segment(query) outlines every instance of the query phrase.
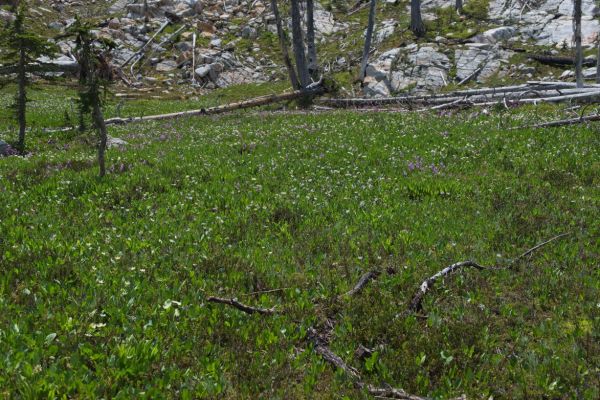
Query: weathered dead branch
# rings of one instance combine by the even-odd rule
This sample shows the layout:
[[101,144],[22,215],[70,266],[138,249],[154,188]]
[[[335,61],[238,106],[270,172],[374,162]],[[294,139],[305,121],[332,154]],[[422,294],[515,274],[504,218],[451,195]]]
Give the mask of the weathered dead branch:
[[343,295],[346,296],[350,297],[358,293],[364,289],[364,288],[371,280],[376,278],[379,274],[377,271],[370,271],[362,275],[354,287]]
[[171,22],[171,21],[168,17],[160,27],[138,50],[118,67],[123,68],[131,62],[134,58],[138,59],[142,57],[146,47],[155,39],[157,35],[161,33]]
[[436,281],[447,276],[455,273],[467,268],[473,268],[479,270],[497,270],[510,269],[519,261],[523,259],[539,249],[561,238],[568,236],[571,233],[563,233],[536,245],[510,261],[510,263],[505,266],[493,267],[485,267],[473,261],[464,261],[453,264],[443,269],[424,281],[423,282],[409,304],[408,309],[408,313],[414,313],[422,310],[422,303],[425,296],[431,289]]
[[268,309],[249,306],[239,302],[234,298],[229,299],[216,297],[211,296],[207,298],[207,301],[210,302],[223,304],[231,306],[243,312],[250,314],[258,313],[264,315],[272,315],[276,313],[275,307]]
[[307,338],[313,343],[315,352],[325,360],[336,368],[341,370],[354,381],[354,385],[359,389],[366,389],[368,393],[374,396],[384,397],[394,399],[417,400],[424,400],[423,397],[412,395],[399,388],[387,387],[378,387],[371,384],[364,383],[360,374],[357,369],[349,365],[340,357],[331,350],[326,342],[320,337],[323,337],[313,327],[309,328]]
[[438,279],[442,278],[466,268],[474,268],[478,270],[482,270],[486,268],[472,261],[465,261],[463,262],[459,262],[451,265],[438,272],[426,280],[421,284],[419,289],[412,299],[408,308],[410,312],[416,312],[422,310],[422,302],[425,296],[433,286]]
[[566,119],[553,121],[531,125],[527,125],[516,127],[510,129],[524,129],[533,128],[531,129],[540,128],[557,127],[573,125],[588,122],[600,121],[600,114],[593,114],[595,115],[584,116],[577,118]]
[[531,254],[537,250],[557,240],[565,237],[570,235],[570,232],[566,232],[555,236],[545,241],[540,243],[533,247],[529,249],[517,257],[512,260],[509,265],[509,267],[510,267]]
[[[363,382],[360,372],[355,368],[349,365],[328,346],[334,327],[334,322],[327,318],[324,330],[320,331],[313,327],[309,327],[306,338],[308,343],[314,345],[314,351],[327,362],[336,368],[344,372],[353,382],[356,389],[365,390],[371,395],[378,398],[413,400],[425,400],[425,398],[408,393],[401,389],[388,386],[380,387]],[[467,268],[473,268],[479,270],[490,270],[509,269],[518,262],[544,246],[570,234],[564,233],[538,244],[516,257],[506,266],[488,268],[472,261],[458,262],[443,269],[424,281],[412,299],[405,315],[410,314],[422,309],[422,303],[425,296],[431,289],[436,281]],[[265,315],[275,315],[275,308],[267,309],[252,307],[238,302],[235,298],[231,299],[210,297],[206,301],[228,305],[249,314],[257,313]],[[344,295],[351,296],[357,294],[373,279],[379,275],[376,271],[369,271],[361,276],[355,287]],[[464,399],[464,395],[459,398]]]

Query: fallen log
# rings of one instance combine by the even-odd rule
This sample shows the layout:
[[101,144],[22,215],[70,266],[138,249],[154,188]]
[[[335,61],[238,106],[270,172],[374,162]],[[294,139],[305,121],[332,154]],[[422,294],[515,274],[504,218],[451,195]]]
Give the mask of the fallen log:
[[[546,65],[561,66],[575,66],[575,57],[556,56],[537,54],[533,54],[528,56],[528,58]],[[584,66],[596,66],[596,60],[592,58],[586,58],[582,61]]]
[[[557,103],[567,101],[589,101],[596,100],[600,99],[600,89],[596,91],[579,93],[567,95],[563,95],[547,97],[530,98],[510,100],[511,104],[536,104],[545,102],[552,103]],[[493,102],[472,103],[472,105],[477,106],[490,106],[501,103],[497,101],[491,101]]]
[[[543,82],[532,82],[530,83],[505,87],[474,89],[470,89],[438,94],[408,95],[384,98],[353,98],[321,99],[317,102],[323,105],[335,107],[345,107],[369,105],[386,105],[407,103],[410,104],[418,103],[431,104],[440,104],[446,101],[450,102],[468,96],[499,96],[504,94],[517,93],[534,90],[542,91],[575,89],[575,85],[570,83],[556,82],[547,83]],[[600,91],[600,85],[591,85],[583,89],[577,91],[588,90],[596,88]]]
[[267,95],[244,101],[215,107],[172,113],[139,117],[121,118],[111,118],[106,120],[105,124],[110,125],[149,121],[174,119],[182,117],[214,115],[230,112],[238,110],[256,107],[284,101],[288,101],[321,94],[325,92],[324,86],[317,86],[309,90],[298,90],[293,92],[277,95]]
[[522,126],[511,128],[511,130],[524,129],[532,129],[553,127],[557,127],[573,125],[588,122],[600,121],[600,114],[593,115],[576,118],[560,120],[553,121],[531,125],[526,126]]

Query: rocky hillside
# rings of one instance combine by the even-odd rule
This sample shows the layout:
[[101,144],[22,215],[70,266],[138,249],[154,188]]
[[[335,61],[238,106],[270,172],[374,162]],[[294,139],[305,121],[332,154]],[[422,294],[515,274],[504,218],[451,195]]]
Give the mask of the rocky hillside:
[[[534,79],[571,79],[570,66],[543,63],[545,57],[571,56],[572,0],[466,0],[463,14],[458,16],[449,0],[424,0],[422,6],[427,32],[425,37],[417,40],[408,29],[409,1],[379,1],[373,53],[366,80],[360,84],[353,82],[362,47],[368,8],[352,0],[323,0],[316,5],[315,16],[320,63],[324,72],[336,76],[349,95],[385,96],[407,90],[435,90],[456,85],[482,83],[494,84]],[[123,68],[134,87],[157,86],[211,89],[239,84],[283,80],[286,76],[281,63],[273,16],[267,0],[149,0],[147,10],[141,0],[91,1],[69,0],[31,1],[30,15],[49,36],[57,36],[72,24],[76,14],[97,20],[97,35],[115,41],[114,64]],[[588,55],[595,58],[595,44],[600,25],[597,18],[599,11],[593,0],[584,0],[583,41]],[[74,44],[66,38],[57,41],[63,54],[56,62],[70,62]],[[139,60],[134,54],[167,22],[166,28],[152,40]],[[9,21],[14,17],[5,5],[0,11],[0,18]],[[592,78],[596,70],[590,68],[585,74]]]

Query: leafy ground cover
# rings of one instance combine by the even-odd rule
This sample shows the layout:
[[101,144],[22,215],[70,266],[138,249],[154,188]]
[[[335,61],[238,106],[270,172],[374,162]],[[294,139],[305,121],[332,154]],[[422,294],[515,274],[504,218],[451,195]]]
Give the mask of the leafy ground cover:
[[[110,127],[110,134],[128,141],[127,147],[108,151],[109,176],[99,181],[89,136],[74,133],[32,134],[29,158],[0,158],[0,395],[4,397],[46,398],[367,398],[343,373],[336,371],[313,351],[305,336],[310,327],[335,322],[329,346],[369,382],[381,386],[389,384],[419,395],[443,399],[465,394],[470,398],[597,398],[600,394],[600,278],[599,274],[600,138],[597,125],[544,130],[507,129],[533,119],[531,108],[487,114],[472,112],[447,115],[342,112],[292,115],[243,114]],[[501,265],[535,244],[566,231],[571,235],[541,249],[509,271],[469,271],[444,280],[425,298],[423,315],[403,315],[421,281],[452,262],[471,259],[485,265]],[[274,316],[249,315],[206,300],[210,296],[237,297],[242,303],[278,310]],[[381,273],[358,296],[339,297],[370,269]],[[353,355],[359,344],[375,350],[363,360]]]

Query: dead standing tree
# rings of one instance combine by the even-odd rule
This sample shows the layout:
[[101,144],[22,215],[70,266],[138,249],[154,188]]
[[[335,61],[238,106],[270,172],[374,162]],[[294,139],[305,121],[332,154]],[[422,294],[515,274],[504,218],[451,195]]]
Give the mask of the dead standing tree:
[[291,0],[291,14],[292,24],[293,46],[294,55],[296,63],[297,73],[299,78],[301,89],[305,88],[310,84],[310,79],[306,57],[306,53],[304,41],[304,36],[302,28],[302,20],[300,10],[299,0]]
[[306,0],[306,23],[307,37],[306,35],[307,45],[308,65],[307,65],[309,74],[313,80],[318,79],[319,68],[318,67],[317,54],[315,42],[314,10],[314,0]]
[[364,45],[360,71],[359,76],[360,81],[364,80],[366,74],[366,70],[368,63],[368,59],[369,57],[371,44],[375,21],[376,5],[376,0],[370,0],[370,7],[368,23],[365,38],[365,43]]
[[421,0],[411,0],[411,11],[410,28],[414,35],[418,37],[424,36],[426,32],[425,26],[422,20],[421,11]]
[[283,29],[282,23],[277,3],[277,0],[271,0],[271,5],[275,20],[278,38],[282,54],[283,61],[287,69],[291,84],[294,89],[299,89],[300,87],[299,82],[290,57],[289,54],[289,47],[285,32]]
[[[291,0],[290,5],[292,36],[292,45],[295,62],[295,69],[289,55],[286,34],[284,30],[281,17],[276,0],[271,0],[271,4],[273,11],[280,45],[284,62],[286,66],[290,80],[294,89],[305,90],[311,85],[311,76],[315,81],[319,72],[315,39],[314,12],[314,0],[306,0],[306,19],[304,22],[300,7],[300,0]],[[306,32],[303,31],[303,25],[306,25]]]
[[582,89],[583,85],[583,74],[582,70],[583,58],[583,53],[581,39],[581,29],[582,7],[582,0],[574,0],[573,21],[574,36],[575,48],[575,68],[577,87]]

